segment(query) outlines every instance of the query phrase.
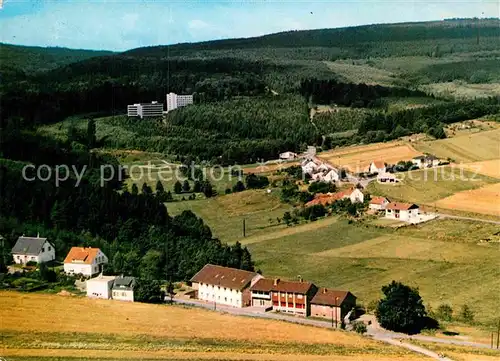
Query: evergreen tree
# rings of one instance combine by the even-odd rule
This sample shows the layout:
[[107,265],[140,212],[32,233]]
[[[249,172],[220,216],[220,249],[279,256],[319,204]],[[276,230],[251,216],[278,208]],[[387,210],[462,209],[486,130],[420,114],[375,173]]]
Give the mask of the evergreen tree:
[[182,185],[182,191],[187,193],[188,192],[190,191],[190,185],[188,180],[184,180],[184,181]]
[[233,186],[232,191],[235,192],[240,192],[245,190],[245,186],[243,182],[240,180]]
[[119,250],[114,255],[112,261],[112,267],[114,272],[117,273],[123,273],[124,271],[124,258]]
[[193,192],[198,193],[200,193],[202,190],[202,185],[200,181],[199,180],[195,180],[193,188]]
[[142,188],[142,194],[149,196],[150,196],[154,193],[153,192],[150,186],[145,183],[143,183]]
[[166,202],[167,200],[167,196],[165,192],[165,190],[161,181],[159,179],[156,184],[156,198],[161,202]]
[[96,146],[96,126],[95,121],[92,117],[88,120],[87,127],[87,145],[90,150]]
[[138,192],[138,187],[136,183],[133,183],[132,186],[131,190],[131,194],[135,196],[138,195],[139,191]]
[[182,183],[181,185],[180,181],[176,181],[174,185],[174,191],[177,195],[178,194],[182,193]]

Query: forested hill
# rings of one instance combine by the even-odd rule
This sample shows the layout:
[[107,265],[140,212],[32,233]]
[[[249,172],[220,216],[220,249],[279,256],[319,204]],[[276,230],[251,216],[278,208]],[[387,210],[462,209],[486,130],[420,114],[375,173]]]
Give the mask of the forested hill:
[[184,43],[167,46],[158,46],[139,48],[125,52],[125,54],[139,56],[165,56],[167,51],[172,55],[199,50],[223,50],[269,48],[299,48],[308,47],[349,48],[358,46],[365,43],[412,42],[445,39],[471,39],[476,40],[479,26],[480,37],[485,38],[494,38],[498,41],[500,34],[500,19],[459,19],[430,22],[406,23],[369,25],[342,28],[307,30],[282,32],[256,37],[210,41],[195,43]]
[[13,45],[0,43],[0,68],[14,68],[22,70],[26,72],[41,71],[49,70],[75,62],[88,59],[92,57],[107,55],[113,53],[109,51],[100,51],[76,49],[72,49],[57,47],[36,47]]

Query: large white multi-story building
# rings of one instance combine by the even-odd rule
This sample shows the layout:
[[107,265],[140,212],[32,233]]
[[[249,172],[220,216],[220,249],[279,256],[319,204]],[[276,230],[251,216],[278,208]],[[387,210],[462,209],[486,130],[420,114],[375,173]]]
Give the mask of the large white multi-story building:
[[155,101],[151,103],[139,103],[131,105],[128,105],[127,109],[127,113],[129,117],[140,117],[141,119],[145,117],[161,117],[163,114],[163,103],[159,103]]
[[175,109],[179,107],[182,107],[191,104],[193,104],[193,95],[179,95],[171,92],[166,95],[167,108],[167,112],[168,112]]
[[263,278],[260,274],[243,270],[207,264],[199,272],[195,274],[191,280],[193,288],[197,291],[197,297],[199,299],[217,304],[222,304],[240,308],[251,305],[251,294],[248,288],[260,279]]

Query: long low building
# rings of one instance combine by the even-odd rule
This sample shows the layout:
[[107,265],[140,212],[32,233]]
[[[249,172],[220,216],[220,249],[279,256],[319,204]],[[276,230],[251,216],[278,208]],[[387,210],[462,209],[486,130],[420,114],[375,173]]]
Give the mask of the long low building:
[[127,113],[128,117],[140,117],[141,119],[145,117],[162,117],[163,113],[163,104],[155,101],[149,103],[139,103],[131,105],[128,105],[127,109]]
[[192,286],[197,292],[197,298],[203,300],[241,308],[250,305],[251,301],[251,295],[249,289],[254,284],[263,277],[259,273],[237,269],[208,264],[191,278]]
[[302,281],[288,281],[277,279],[263,279],[257,281],[250,289],[252,293],[252,305],[256,307],[262,307],[267,308],[271,307],[276,311],[296,314],[304,316],[309,316],[311,312],[311,300],[316,292],[317,288],[313,283]]

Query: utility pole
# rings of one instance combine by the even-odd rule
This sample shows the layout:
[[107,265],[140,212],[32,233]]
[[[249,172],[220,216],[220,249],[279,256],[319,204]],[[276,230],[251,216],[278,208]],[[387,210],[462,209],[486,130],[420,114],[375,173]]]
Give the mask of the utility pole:
[[335,297],[335,328],[338,328],[337,310],[338,305],[338,301],[339,297]]
[[491,349],[495,348],[494,347],[494,332],[492,332],[491,335]]
[[246,237],[246,221],[247,220],[243,219],[243,237]]
[[498,350],[500,343],[500,319],[498,322],[497,337],[497,342],[496,347]]

